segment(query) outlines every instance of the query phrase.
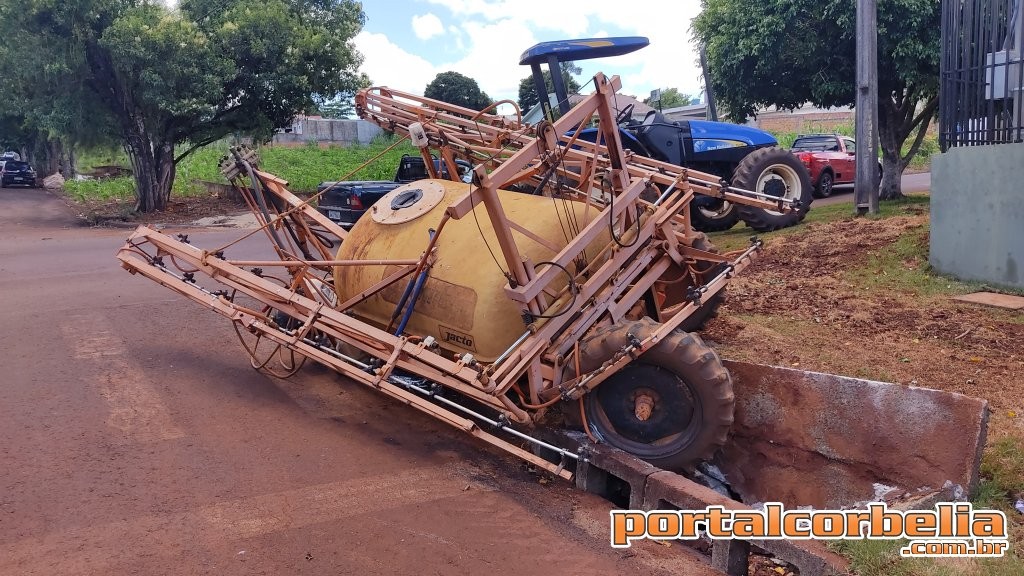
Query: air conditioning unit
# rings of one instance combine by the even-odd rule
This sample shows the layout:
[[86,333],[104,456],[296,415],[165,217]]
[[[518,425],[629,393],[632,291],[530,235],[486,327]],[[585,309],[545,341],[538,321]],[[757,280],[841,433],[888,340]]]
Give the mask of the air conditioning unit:
[[1021,92],[1021,79],[1020,72],[1021,60],[1018,52],[1014,50],[1004,50],[986,54],[985,71],[986,86],[985,91],[985,98],[989,100],[1016,97]]

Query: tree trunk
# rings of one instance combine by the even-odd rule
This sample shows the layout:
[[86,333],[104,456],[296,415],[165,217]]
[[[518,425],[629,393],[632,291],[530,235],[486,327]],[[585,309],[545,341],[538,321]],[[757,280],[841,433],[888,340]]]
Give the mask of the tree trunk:
[[77,173],[77,158],[72,146],[66,147],[63,155],[61,156],[59,170],[63,177],[67,180],[73,179]]
[[[911,89],[905,92],[901,90],[898,98],[888,97],[880,99],[879,143],[882,154],[882,177],[879,194],[879,200],[891,200],[903,198],[901,180],[903,172],[919,149],[937,108],[937,97],[933,97],[923,102],[911,96],[915,92]],[[910,135],[915,135],[905,155],[903,151],[904,145]]]
[[64,154],[64,148],[60,139],[46,139],[46,156],[44,165],[37,167],[42,168],[41,172],[47,177],[59,171],[61,160]]
[[883,151],[882,158],[882,176],[879,194],[879,200],[890,200],[904,198],[901,187],[901,177],[906,165],[898,159]]
[[133,123],[132,129],[127,130],[125,149],[131,161],[136,185],[137,197],[136,210],[143,212],[161,211],[166,209],[175,177],[174,148],[173,143],[164,142],[154,144],[142,128],[142,121]]

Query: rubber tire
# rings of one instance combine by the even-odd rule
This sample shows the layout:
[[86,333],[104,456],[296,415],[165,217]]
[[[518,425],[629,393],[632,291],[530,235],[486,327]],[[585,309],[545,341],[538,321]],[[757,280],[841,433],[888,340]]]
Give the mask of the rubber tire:
[[[674,447],[670,452],[663,451],[657,455],[636,453],[607,430],[599,420],[591,417],[598,399],[596,394],[588,393],[584,398],[584,406],[590,424],[608,444],[632,453],[651,464],[665,469],[678,470],[690,468],[698,462],[712,458],[717,450],[725,444],[734,419],[735,401],[731,376],[715,351],[696,334],[675,331],[633,362],[658,366],[671,372],[688,384],[689,390],[697,399],[700,428],[686,445]],[[649,336],[659,325],[652,320],[646,318],[628,324],[611,327],[582,344],[581,366],[584,371],[594,370],[627,343],[626,334],[630,333],[642,340]],[[594,391],[611,381],[614,376],[600,385]]]
[[727,230],[732,228],[739,222],[740,218],[737,205],[731,204],[730,208],[726,213],[716,217],[709,217],[705,215],[695,206],[691,204],[690,216],[692,227],[696,230],[704,232],[714,232]]
[[754,191],[758,179],[764,171],[775,165],[783,165],[795,171],[800,182],[800,207],[787,214],[772,213],[764,209],[747,206],[738,206],[739,217],[751,228],[759,232],[767,232],[796,225],[805,218],[813,199],[813,189],[808,171],[796,156],[787,150],[775,147],[769,147],[756,150],[744,157],[735,170],[731,182],[733,186]]
[[[680,324],[679,329],[685,332],[695,332],[703,329],[707,322],[716,316],[719,307],[727,300],[726,290],[724,287],[710,299],[704,301],[698,310],[688,318]],[[702,233],[697,233],[692,245],[696,249],[714,253],[720,252],[708,239],[706,235]],[[715,275],[718,272],[712,271],[711,276]]]
[[813,193],[815,198],[827,198],[832,195],[834,186],[834,178],[830,170],[824,170],[821,174]]

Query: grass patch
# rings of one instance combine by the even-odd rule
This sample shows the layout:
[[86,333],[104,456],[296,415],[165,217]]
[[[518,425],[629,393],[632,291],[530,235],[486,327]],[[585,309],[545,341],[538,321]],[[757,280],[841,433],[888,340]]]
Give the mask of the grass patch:
[[[406,141],[363,169],[348,177],[350,172],[383,151],[395,142],[394,138],[382,137],[367,145],[321,147],[313,143],[299,147],[265,146],[259,148],[262,169],[275,174],[288,181],[290,189],[295,192],[312,192],[320,182],[345,178],[359,180],[392,180],[402,154],[418,155],[418,150]],[[222,141],[195,151],[178,164],[171,197],[185,197],[205,194],[203,187],[193,183],[197,180],[222,183],[227,183],[219,173],[219,162],[228,152],[229,142]],[[72,198],[78,201],[97,200],[128,200],[134,197],[134,180],[128,177],[99,180],[68,181],[64,188]],[[115,165],[128,166],[127,158],[123,152],[115,150],[99,150],[82,153],[79,162],[79,169],[86,172],[97,166]]]
[[[1009,436],[998,440],[984,452],[981,467],[982,482],[979,488],[979,493],[975,501],[979,505],[990,507],[1007,506],[1018,499],[1024,497],[1024,438]],[[1004,510],[1009,516],[1010,510]],[[1016,511],[1012,513],[1019,515]]]
[[951,295],[964,294],[982,289],[982,283],[963,281],[934,273],[928,263],[929,227],[927,223],[921,230],[906,234],[884,249],[873,251],[865,263],[847,271],[845,277],[849,281],[865,288],[876,290],[903,292],[925,297],[940,295]]
[[860,576],[957,576],[965,574],[971,576],[1018,576],[1024,573],[1024,561],[1017,552],[1024,543],[1024,517],[1014,509],[1013,503],[1024,494],[1024,438],[1010,436],[999,439],[987,449],[983,455],[981,468],[982,478],[978,491],[972,501],[977,508],[1002,510],[1008,519],[1010,549],[1005,557],[977,559],[916,559],[899,557],[899,549],[906,541],[879,541],[853,540],[830,542],[829,547],[850,559],[853,572]]
[[82,202],[92,200],[106,201],[111,200],[121,200],[126,201],[135,197],[135,184],[133,179],[129,177],[120,177],[103,180],[70,180],[64,183],[64,189],[75,201]]
[[859,576],[922,576],[932,574],[931,570],[934,566],[930,559],[916,558],[904,558],[900,556],[899,549],[907,544],[907,540],[841,540],[828,543],[830,548],[850,559],[852,571]]
[[[757,236],[763,239],[777,238],[802,233],[806,224],[835,222],[855,218],[853,201],[818,207],[813,206],[801,225],[765,233],[759,233],[741,223],[726,231],[708,234],[712,241],[720,250],[728,251],[748,246],[750,236]],[[918,206],[927,207],[930,201],[930,197],[926,195],[911,195],[899,200],[885,201],[880,202],[880,211],[878,215],[865,216],[866,218],[881,219],[899,215],[905,215],[907,207]]]

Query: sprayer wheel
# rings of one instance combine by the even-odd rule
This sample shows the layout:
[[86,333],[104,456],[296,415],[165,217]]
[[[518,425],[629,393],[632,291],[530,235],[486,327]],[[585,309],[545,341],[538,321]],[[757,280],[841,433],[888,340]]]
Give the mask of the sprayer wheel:
[[733,420],[734,398],[731,379],[716,352],[704,343],[698,335],[682,332],[675,332],[585,396],[584,407],[591,429],[607,443],[662,468],[683,469],[710,458],[725,442]]

